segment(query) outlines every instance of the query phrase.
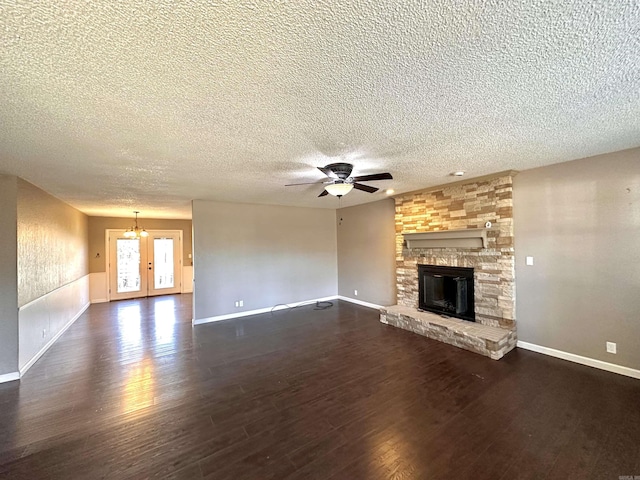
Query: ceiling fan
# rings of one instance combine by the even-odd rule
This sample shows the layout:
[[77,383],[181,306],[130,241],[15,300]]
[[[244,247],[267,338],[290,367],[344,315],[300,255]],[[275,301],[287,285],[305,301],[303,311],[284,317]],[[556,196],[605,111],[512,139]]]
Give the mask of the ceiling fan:
[[394,179],[389,172],[376,174],[350,177],[354,166],[347,163],[333,163],[322,167],[317,168],[326,175],[330,179],[316,182],[309,182],[284,185],[289,186],[316,184],[325,184],[324,191],[317,197],[322,197],[330,194],[339,197],[347,194],[353,189],[364,191],[372,194],[380,189],[366,185],[358,182],[381,180],[387,180]]

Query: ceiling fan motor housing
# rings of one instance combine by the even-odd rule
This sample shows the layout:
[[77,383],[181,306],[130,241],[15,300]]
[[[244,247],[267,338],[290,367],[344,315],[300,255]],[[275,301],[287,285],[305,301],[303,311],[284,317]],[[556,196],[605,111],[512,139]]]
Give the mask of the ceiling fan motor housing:
[[353,165],[346,163],[334,163],[328,165],[325,167],[333,172],[339,179],[346,180],[350,176],[353,168]]

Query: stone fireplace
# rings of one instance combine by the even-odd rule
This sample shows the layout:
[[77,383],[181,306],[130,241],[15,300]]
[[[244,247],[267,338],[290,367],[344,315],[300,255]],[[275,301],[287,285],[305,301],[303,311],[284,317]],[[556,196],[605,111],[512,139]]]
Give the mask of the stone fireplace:
[[[397,305],[381,309],[382,322],[419,333],[497,359],[515,347],[516,339],[512,179],[515,172],[505,172],[494,176],[480,178],[396,197],[396,255]],[[418,274],[419,265],[429,265],[437,267],[460,267],[473,269],[473,315],[475,324],[441,312],[419,312],[420,278]]]

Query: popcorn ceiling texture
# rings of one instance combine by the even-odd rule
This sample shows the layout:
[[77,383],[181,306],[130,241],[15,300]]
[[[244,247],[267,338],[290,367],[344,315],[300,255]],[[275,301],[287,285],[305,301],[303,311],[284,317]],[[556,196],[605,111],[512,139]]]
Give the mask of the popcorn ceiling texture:
[[[336,198],[317,198],[322,186],[283,187],[287,183],[324,178],[314,167],[337,161],[354,162],[356,175],[390,170],[395,180],[371,184],[402,193],[448,182],[451,171],[464,170],[473,177],[509,169],[524,169],[639,146],[640,137],[640,3],[635,0],[556,1],[364,2],[307,1],[257,2],[173,2],[151,1],[109,2],[19,0],[0,4],[0,173],[18,175],[89,214],[123,216],[138,208],[148,217],[190,217],[190,199],[336,208]],[[377,200],[385,194],[354,192],[342,199],[342,207]]]

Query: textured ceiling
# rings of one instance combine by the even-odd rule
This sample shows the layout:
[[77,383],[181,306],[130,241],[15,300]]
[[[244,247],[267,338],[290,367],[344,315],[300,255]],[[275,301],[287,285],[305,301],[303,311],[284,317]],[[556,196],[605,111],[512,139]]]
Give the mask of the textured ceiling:
[[[450,172],[464,169],[470,177],[511,169],[520,170],[640,145],[640,2],[631,0],[557,1],[315,1],[203,1],[199,2],[50,0],[45,2],[0,0],[0,173],[18,175],[89,214],[130,216],[133,209],[142,210],[142,217],[190,217],[190,199],[336,208],[336,197],[317,198],[322,186],[283,187],[288,183],[323,179],[316,167],[341,160],[355,164],[355,175],[390,170],[395,180],[371,184],[404,192],[453,181]],[[342,207],[384,198],[383,190],[375,194],[354,191],[342,199]]]

